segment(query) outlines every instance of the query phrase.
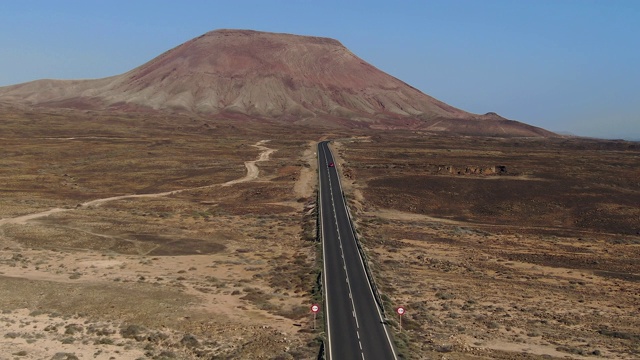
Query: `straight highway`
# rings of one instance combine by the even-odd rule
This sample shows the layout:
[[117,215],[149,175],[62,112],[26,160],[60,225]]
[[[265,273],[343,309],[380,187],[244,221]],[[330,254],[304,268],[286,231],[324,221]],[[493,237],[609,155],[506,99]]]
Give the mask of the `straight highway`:
[[352,226],[345,203],[334,159],[326,141],[318,144],[318,156],[321,235],[323,246],[324,268],[324,285],[327,337],[326,355],[329,360],[389,360],[397,358],[389,333],[367,277],[363,261],[358,249]]

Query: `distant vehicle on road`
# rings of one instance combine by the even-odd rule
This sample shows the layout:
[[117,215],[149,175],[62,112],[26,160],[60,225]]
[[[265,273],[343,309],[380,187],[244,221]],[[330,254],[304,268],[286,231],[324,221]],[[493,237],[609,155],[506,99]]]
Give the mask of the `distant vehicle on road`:
[[328,165],[328,167],[334,167],[335,166],[333,162],[330,162]]

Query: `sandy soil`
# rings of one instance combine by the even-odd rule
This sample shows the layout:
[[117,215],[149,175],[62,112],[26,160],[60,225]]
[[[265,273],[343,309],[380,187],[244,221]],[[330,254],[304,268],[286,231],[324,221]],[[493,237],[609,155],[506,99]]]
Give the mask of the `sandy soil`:
[[[318,248],[315,236],[315,141],[285,138],[282,133],[304,133],[305,129],[274,129],[268,126],[238,126],[238,122],[190,117],[141,116],[70,112],[2,113],[0,157],[0,218],[0,349],[0,358],[55,359],[93,358],[188,359],[204,358],[315,359],[323,336],[322,329],[313,330],[309,304],[320,301]],[[632,143],[568,139],[544,140],[445,137],[416,132],[358,133],[358,137],[338,133],[316,135],[343,139],[333,145],[352,217],[383,299],[397,347],[407,359],[515,359],[581,358],[638,359],[638,330],[640,231],[638,147]],[[407,308],[401,332],[393,312],[398,304]]]
[[[262,140],[253,145],[262,151],[257,160],[248,161],[244,162],[247,169],[247,173],[244,177],[226,182],[221,184],[216,184],[186,189],[182,189],[165,192],[149,194],[138,194],[124,195],[105,198],[93,200],[80,204],[75,208],[94,206],[98,206],[108,202],[125,199],[144,198],[154,198],[173,195],[181,192],[193,190],[204,189],[213,186],[230,186],[239,183],[251,181],[257,179],[260,171],[256,165],[257,162],[268,161],[270,156],[275,150],[262,145],[269,140]],[[74,209],[55,208],[46,211],[10,218],[4,218],[0,219],[0,226],[4,224],[25,224],[29,221],[61,212],[73,210]]]
[[[261,151],[256,160],[245,161],[246,176],[220,183],[153,193],[112,196],[83,202],[74,207],[57,208],[0,220],[0,291],[1,359],[126,359],[149,358],[186,359],[215,356],[239,358],[308,358],[317,351],[317,343],[312,341],[311,318],[307,314],[308,293],[299,287],[312,284],[314,255],[312,247],[300,250],[294,216],[284,222],[276,210],[270,217],[223,216],[211,217],[216,209],[229,208],[224,201],[236,202],[237,194],[253,194],[242,201],[251,204],[251,196],[259,203],[268,199],[252,190],[251,182],[261,179],[260,192],[269,191],[273,175],[259,170],[258,163],[273,161],[270,156],[279,149],[264,146],[268,142],[263,140],[251,145]],[[267,201],[265,205],[309,213],[313,208],[292,200],[312,196],[315,180],[307,167],[301,167],[291,187],[291,200]],[[203,209],[188,216],[163,215],[172,207],[178,206],[196,195]],[[281,231],[277,243],[272,243],[271,235],[265,236],[264,227],[275,228]],[[269,246],[261,247],[244,233],[258,234]],[[312,154],[307,147],[301,160],[311,165]],[[291,256],[299,268],[283,267]],[[281,261],[279,271],[274,274],[274,257]],[[168,235],[183,240],[164,243]],[[234,226],[230,231],[219,230],[222,224]],[[124,210],[130,214],[128,219],[119,214]],[[152,208],[159,212],[150,218]],[[124,226],[117,225],[122,221],[131,223]],[[168,223],[153,231],[161,222]],[[135,225],[136,219],[144,222]],[[103,247],[110,244],[112,250]]]
[[[640,239],[636,220],[640,214],[632,204],[640,198],[640,189],[636,181],[638,148],[626,143],[575,140],[539,142],[534,141],[486,139],[467,142],[459,138],[392,137],[382,137],[345,139],[334,144],[345,190],[359,234],[381,292],[399,351],[406,357],[418,359],[538,359],[561,358],[584,359],[636,359],[640,354],[637,310],[640,303]],[[406,308],[401,331],[394,310],[398,305]],[[496,174],[494,165],[503,165],[507,173]]]

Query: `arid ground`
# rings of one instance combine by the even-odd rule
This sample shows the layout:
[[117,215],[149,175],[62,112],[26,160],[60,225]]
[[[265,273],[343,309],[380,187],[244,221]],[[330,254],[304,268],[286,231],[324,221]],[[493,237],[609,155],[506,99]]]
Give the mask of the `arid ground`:
[[[570,139],[550,139],[544,140],[448,137],[419,134],[387,133],[381,136],[342,139],[335,143],[340,155],[339,167],[347,181],[343,181],[357,227],[386,305],[387,316],[396,330],[396,341],[401,352],[415,359],[515,359],[582,358],[640,359],[640,144],[620,141],[602,141]],[[401,334],[394,309],[399,306],[405,307]]]
[[[317,285],[321,256],[315,236],[316,142],[322,138],[332,138],[347,195],[361,240],[385,302],[388,319],[403,359],[507,359],[588,358],[637,359],[640,355],[640,147],[637,143],[567,139],[538,140],[435,136],[408,132],[360,133],[280,127],[256,121],[206,120],[188,115],[135,115],[82,112],[2,109],[0,120],[0,359],[315,359],[322,339],[321,318],[315,331],[309,305],[321,300]],[[392,309],[402,305],[407,309],[400,328]]]
[[220,121],[210,122],[194,119],[56,112],[52,113],[7,111],[2,116],[0,158],[0,332],[0,359],[74,359],[313,358],[318,354],[320,330],[314,331],[309,306],[319,298],[316,281],[320,267],[315,239],[315,141],[282,139],[278,131],[242,129],[242,124]]

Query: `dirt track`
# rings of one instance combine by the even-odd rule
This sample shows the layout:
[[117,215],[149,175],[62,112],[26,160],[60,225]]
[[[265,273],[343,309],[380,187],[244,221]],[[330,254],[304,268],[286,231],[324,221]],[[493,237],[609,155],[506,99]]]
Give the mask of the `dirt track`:
[[[258,162],[273,162],[271,155],[277,150],[264,146],[265,140],[252,145],[261,151],[257,159],[244,162],[246,173],[243,177],[214,184],[153,193],[113,196],[82,202],[78,207],[58,208],[2,219],[0,223],[0,310],[0,324],[7,336],[0,337],[1,359],[10,354],[26,359],[49,359],[57,355],[60,359],[166,358],[191,359],[213,354],[243,358],[273,358],[287,353],[309,358],[317,349],[307,325],[308,284],[314,283],[313,252],[299,239],[302,204],[291,180],[273,180],[279,167],[258,168]],[[240,210],[236,216],[229,212],[240,206],[253,206],[270,212],[267,217]],[[278,147],[278,151],[300,155],[305,148]],[[307,167],[288,167],[286,173],[294,175]],[[233,143],[233,151],[247,148],[245,144]],[[296,183],[296,188],[307,189],[313,185]],[[314,177],[300,176],[300,181],[314,181]],[[245,195],[255,199],[247,202]]]
[[[182,192],[186,191],[204,189],[216,186],[229,186],[240,183],[256,180],[259,174],[259,170],[255,163],[259,162],[268,161],[271,154],[277,150],[262,146],[269,140],[262,140],[253,145],[262,151],[257,160],[248,161],[244,162],[247,169],[247,174],[243,177],[239,179],[233,180],[220,184],[215,184],[197,187],[150,194],[136,194],[116,196],[107,198],[93,200],[79,204],[76,208],[92,206],[99,206],[107,202],[126,199],[141,198],[154,198],[173,195]],[[28,221],[48,216],[56,213],[74,210],[73,208],[68,209],[62,208],[56,208],[37,213],[20,216],[12,218],[6,218],[0,219],[0,226],[7,224],[24,224]]]

